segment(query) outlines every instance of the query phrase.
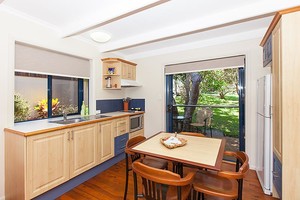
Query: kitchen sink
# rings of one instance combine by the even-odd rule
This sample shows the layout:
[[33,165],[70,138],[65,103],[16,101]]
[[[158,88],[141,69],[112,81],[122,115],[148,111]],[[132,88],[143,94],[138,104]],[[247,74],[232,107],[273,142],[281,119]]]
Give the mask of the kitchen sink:
[[50,121],[50,123],[65,124],[79,123],[78,122],[93,120],[107,117],[108,117],[110,116],[102,115],[90,115],[92,116],[87,116],[75,118],[65,119],[67,120],[62,120]]
[[71,119],[62,120],[52,121],[50,123],[67,124],[78,123],[79,122],[86,121],[88,121],[83,118],[73,118]]

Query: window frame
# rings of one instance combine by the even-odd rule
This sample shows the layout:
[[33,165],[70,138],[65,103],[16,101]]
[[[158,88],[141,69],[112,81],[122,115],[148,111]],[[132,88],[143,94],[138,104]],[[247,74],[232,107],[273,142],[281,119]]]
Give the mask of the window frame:
[[[47,118],[38,119],[34,119],[22,121],[14,122],[15,123],[25,122],[32,121],[48,119],[53,118],[61,117],[63,115],[60,115],[52,116],[52,90],[53,92],[52,83],[53,77],[65,77],[67,76],[63,76],[55,75],[56,76],[50,75],[37,73],[31,72],[25,72],[25,73],[41,75],[46,75],[47,77],[47,89],[46,87],[47,93],[48,112],[48,114]],[[82,103],[84,100],[84,80],[86,79],[75,77],[67,77],[70,78],[76,78],[78,82],[78,86],[77,90],[78,94],[78,112],[76,113],[71,113],[67,115],[76,115],[80,114]],[[20,71],[15,71],[15,76],[17,76],[16,73],[24,73]],[[87,79],[88,81],[88,89],[89,87],[89,79]],[[87,95],[89,99],[89,91],[87,91],[88,93]],[[88,101],[87,104],[89,107]]]

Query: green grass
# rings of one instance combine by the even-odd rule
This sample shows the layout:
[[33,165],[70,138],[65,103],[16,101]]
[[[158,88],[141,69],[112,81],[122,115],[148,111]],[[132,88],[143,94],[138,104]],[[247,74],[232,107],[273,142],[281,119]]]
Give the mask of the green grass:
[[[212,108],[213,114],[212,128],[215,129],[220,130],[227,136],[234,137],[238,137],[239,133],[239,109],[237,108]],[[201,94],[197,104],[200,105],[238,105],[238,95],[226,95],[226,99],[220,99],[218,95],[216,94]],[[183,107],[178,107],[178,110],[181,115],[183,115],[184,109]],[[180,96],[176,101],[179,105],[183,103],[180,103]],[[194,111],[193,120],[194,122],[195,120],[195,113]]]

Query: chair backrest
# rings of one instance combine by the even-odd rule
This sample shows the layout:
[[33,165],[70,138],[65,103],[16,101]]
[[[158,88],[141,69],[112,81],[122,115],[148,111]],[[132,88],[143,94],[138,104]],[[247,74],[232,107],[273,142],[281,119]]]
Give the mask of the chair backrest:
[[207,108],[203,108],[199,110],[198,110],[196,115],[196,119],[197,123],[201,123],[206,121],[206,125],[209,126],[211,124],[212,110],[211,110]]
[[145,140],[146,138],[143,136],[137,136],[135,137],[134,137],[128,140],[126,144],[125,153],[131,156],[131,160],[132,162],[140,158],[141,157],[140,154],[136,154],[130,151],[129,148]]
[[146,138],[143,136],[138,136],[134,137],[128,140],[126,144],[126,148],[132,147],[134,145],[139,143],[140,142],[145,140]]
[[195,173],[194,171],[190,172],[183,178],[180,177],[180,175],[167,170],[158,169],[146,165],[138,161],[137,161],[132,164],[132,169],[134,173],[135,196],[136,200],[137,190],[137,175],[141,176],[143,185],[145,199],[149,199],[154,200],[159,199],[163,200],[167,199],[168,189],[172,186],[177,186],[177,199],[180,200],[181,198],[181,187],[184,186],[191,185],[194,177]]
[[242,199],[243,183],[243,177],[244,179],[249,169],[249,160],[248,155],[244,152],[240,151],[236,152],[226,151],[225,150],[224,155],[225,155],[237,158],[236,159],[236,170],[235,172],[227,171],[222,171],[218,172],[218,175],[224,177],[237,180],[238,184],[238,199],[240,200]]
[[205,137],[205,135],[201,133],[193,132],[180,132],[180,134],[185,135],[192,136],[201,137]]
[[229,156],[234,157],[237,159],[236,166],[236,170],[235,172],[229,171],[222,171],[222,170],[218,172],[218,175],[228,178],[239,180],[237,179],[243,179],[246,175],[249,169],[249,160],[248,156],[245,152],[239,151],[237,152],[225,151],[224,154],[225,155]]

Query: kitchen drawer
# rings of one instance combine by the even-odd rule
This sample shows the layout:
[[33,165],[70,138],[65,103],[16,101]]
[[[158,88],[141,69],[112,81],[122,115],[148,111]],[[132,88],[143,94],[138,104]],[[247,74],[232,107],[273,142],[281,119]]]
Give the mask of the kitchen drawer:
[[277,154],[273,154],[273,183],[280,198],[281,200],[282,196],[282,165],[276,155]]
[[116,137],[115,138],[115,155],[116,155],[120,154],[124,152],[126,147],[126,142],[127,142],[129,138],[129,134],[127,133]]
[[129,139],[130,139],[137,136],[144,136],[144,129],[140,129],[140,130],[129,133]]
[[116,136],[119,136],[129,132],[129,117],[122,117],[124,118],[117,119],[115,120],[116,126]]

